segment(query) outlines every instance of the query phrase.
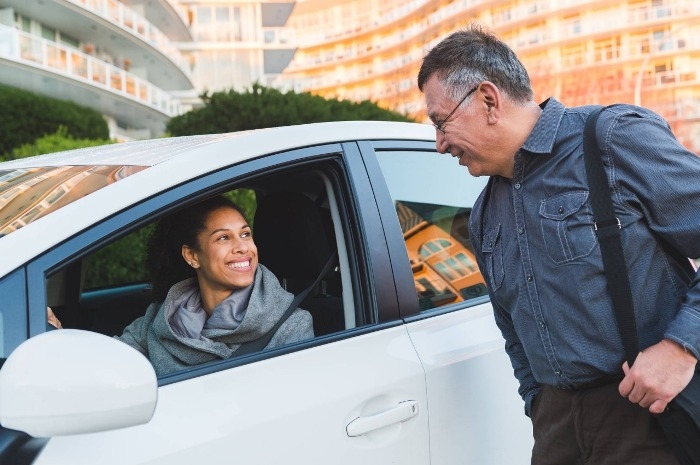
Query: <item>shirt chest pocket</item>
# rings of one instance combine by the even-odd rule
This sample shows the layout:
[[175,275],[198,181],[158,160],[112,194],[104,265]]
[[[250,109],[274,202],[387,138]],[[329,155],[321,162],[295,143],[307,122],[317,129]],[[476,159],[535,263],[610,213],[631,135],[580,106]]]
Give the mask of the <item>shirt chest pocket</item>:
[[544,242],[549,257],[555,264],[563,264],[589,255],[595,246],[596,240],[591,212],[586,203],[588,196],[588,192],[573,192],[552,197],[542,201],[540,207],[541,228]]
[[485,231],[482,240],[482,252],[486,268],[486,276],[490,286],[493,292],[500,287],[503,281],[504,275],[503,254],[503,250],[501,238],[501,226],[500,224]]

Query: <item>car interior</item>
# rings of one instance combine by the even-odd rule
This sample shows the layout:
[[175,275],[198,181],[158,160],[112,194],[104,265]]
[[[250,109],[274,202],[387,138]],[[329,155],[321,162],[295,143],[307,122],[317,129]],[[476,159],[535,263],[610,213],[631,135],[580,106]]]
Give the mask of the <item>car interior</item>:
[[[361,306],[355,305],[345,237],[347,215],[341,214],[342,203],[338,201],[337,186],[333,185],[331,169],[308,169],[262,176],[237,186],[226,194],[236,199],[236,192],[252,192],[254,214],[247,213],[252,224],[254,240],[258,249],[259,262],[271,270],[290,293],[298,294],[318,280],[299,306],[312,313],[315,337],[331,334],[366,323],[371,317],[355,310]],[[79,257],[47,277],[47,302],[65,328],[75,328],[91,330],[110,336],[121,334],[125,327],[144,313],[151,301],[150,287],[143,273],[145,269],[145,246],[141,246],[139,253],[134,254],[134,242],[143,243],[153,225],[149,224],[109,244],[100,245],[89,254]],[[107,245],[112,248],[110,257],[123,257],[139,278],[120,283],[108,277],[94,280],[104,262],[97,259]],[[319,276],[325,266],[328,270],[323,276]]]
[[[210,195],[226,194],[241,206],[251,224],[260,262],[272,271],[286,290],[297,295],[314,285],[299,306],[312,314],[315,337],[323,337],[378,321],[377,316],[370,313],[373,307],[362,300],[372,297],[351,290],[363,288],[358,284],[367,262],[348,250],[361,250],[359,221],[352,219],[352,210],[347,203],[351,197],[339,180],[338,165],[329,159],[311,164],[264,173],[224,186],[212,186]],[[86,245],[86,252],[52,272],[47,278],[47,302],[64,327],[91,330],[110,336],[120,335],[126,326],[145,313],[152,300],[145,264],[147,239],[161,213],[153,212],[152,219],[134,218],[138,228],[108,235],[102,242]],[[471,209],[421,201],[423,197],[416,195],[417,200],[394,200],[414,279],[419,310],[425,311],[487,296],[483,278],[477,267],[467,227]],[[184,207],[188,200],[183,198],[175,203]]]

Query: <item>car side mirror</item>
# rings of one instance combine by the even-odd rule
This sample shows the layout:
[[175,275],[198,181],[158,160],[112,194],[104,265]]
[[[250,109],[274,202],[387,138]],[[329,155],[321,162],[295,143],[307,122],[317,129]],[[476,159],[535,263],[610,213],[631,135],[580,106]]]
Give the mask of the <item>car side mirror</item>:
[[52,331],[30,338],[12,352],[0,370],[0,423],[3,427],[24,432],[35,437],[47,437],[104,431],[147,423],[153,416],[157,399],[157,378],[149,360],[131,347],[116,339],[92,332],[72,329]]

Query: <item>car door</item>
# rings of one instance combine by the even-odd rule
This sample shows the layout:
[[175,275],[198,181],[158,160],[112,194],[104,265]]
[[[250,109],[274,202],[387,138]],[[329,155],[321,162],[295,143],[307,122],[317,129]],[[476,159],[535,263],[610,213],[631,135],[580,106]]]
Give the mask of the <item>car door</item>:
[[475,260],[468,230],[468,219],[473,205],[488,178],[474,178],[449,155],[436,153],[433,143],[377,141],[363,147],[385,227],[388,242],[394,245],[390,250],[400,298],[402,317],[425,370],[429,405],[431,464],[436,465],[461,464],[528,464],[533,443],[531,421],[523,414],[523,404],[501,334],[496,325],[484,282]]
[[[36,289],[45,285],[47,273],[108,237],[121,234],[128,225],[136,224],[163,209],[184,202],[195,194],[248,182],[260,173],[275,174],[278,179],[293,179],[297,172],[316,169],[325,176],[329,190],[328,203],[336,209],[333,226],[345,275],[343,297],[346,307],[353,304],[356,321],[341,330],[296,344],[188,370],[159,379],[158,400],[153,418],[146,424],[118,430],[51,438],[36,459],[35,464],[101,465],[223,463],[272,464],[282,463],[327,464],[430,464],[427,399],[424,372],[408,332],[399,317],[398,300],[382,224],[365,168],[356,143],[345,143],[278,154],[231,167],[152,198],[132,210],[124,212],[61,245],[28,266],[28,285]],[[39,291],[28,295],[34,333],[40,332],[47,300]]]

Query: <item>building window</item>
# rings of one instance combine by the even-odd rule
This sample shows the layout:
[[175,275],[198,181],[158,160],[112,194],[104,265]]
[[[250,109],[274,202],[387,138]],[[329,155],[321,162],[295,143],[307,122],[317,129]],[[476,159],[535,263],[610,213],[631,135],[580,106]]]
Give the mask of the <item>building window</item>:
[[438,239],[427,242],[421,246],[419,250],[419,254],[424,258],[426,258],[445,249],[449,248],[452,244],[449,240],[445,239]]

